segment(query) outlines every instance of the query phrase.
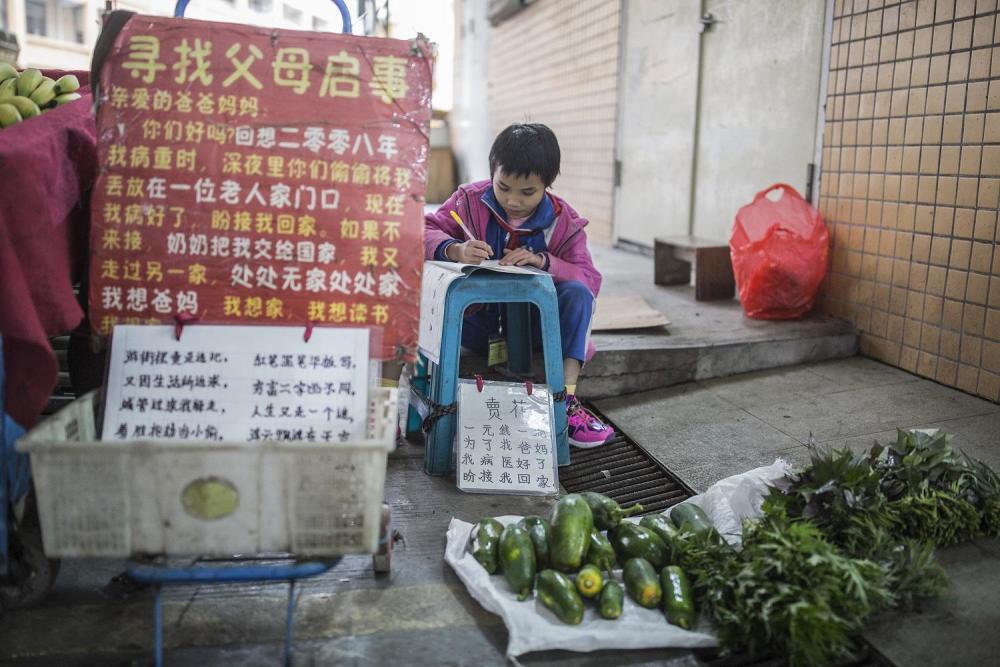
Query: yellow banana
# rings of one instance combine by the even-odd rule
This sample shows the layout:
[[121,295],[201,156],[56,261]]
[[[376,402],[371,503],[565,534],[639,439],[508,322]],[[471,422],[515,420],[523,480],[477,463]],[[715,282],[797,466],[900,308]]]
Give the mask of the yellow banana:
[[19,76],[17,86],[17,95],[28,97],[42,82],[44,78],[40,70],[34,68],[30,68],[22,72]]
[[56,81],[56,95],[59,95],[76,92],[80,86],[78,78],[75,75],[69,74],[63,76]]
[[41,111],[37,104],[28,98],[19,96],[15,96],[4,100],[4,103],[14,106],[18,111],[21,117],[26,120],[35,116],[39,115]]
[[51,79],[45,78],[28,98],[40,107],[48,105],[56,97],[55,89],[56,83]]
[[55,106],[61,106],[68,103],[80,99],[82,96],[79,94],[74,92],[72,93],[67,93],[55,96]]
[[22,119],[17,109],[12,105],[4,103],[0,105],[0,128],[5,128],[20,122]]
[[5,81],[11,78],[17,78],[18,74],[17,70],[11,64],[4,62],[0,62],[0,81]]
[[0,82],[0,100],[17,95],[17,88],[18,78],[14,77]]

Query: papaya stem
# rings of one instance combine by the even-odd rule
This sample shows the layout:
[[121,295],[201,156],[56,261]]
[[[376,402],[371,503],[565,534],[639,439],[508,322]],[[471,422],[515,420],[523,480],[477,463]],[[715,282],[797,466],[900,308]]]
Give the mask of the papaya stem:
[[627,508],[623,508],[621,511],[621,517],[627,517],[642,512],[643,508],[641,504],[635,502],[631,507]]

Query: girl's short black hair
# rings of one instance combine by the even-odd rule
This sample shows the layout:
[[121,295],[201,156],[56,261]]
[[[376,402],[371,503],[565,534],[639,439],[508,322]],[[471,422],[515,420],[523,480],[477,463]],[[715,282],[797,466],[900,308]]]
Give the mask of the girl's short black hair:
[[526,177],[536,173],[547,187],[553,183],[560,170],[561,153],[556,136],[550,128],[539,123],[513,124],[504,129],[495,139],[489,154],[490,173],[492,177],[500,166],[506,172],[514,175]]

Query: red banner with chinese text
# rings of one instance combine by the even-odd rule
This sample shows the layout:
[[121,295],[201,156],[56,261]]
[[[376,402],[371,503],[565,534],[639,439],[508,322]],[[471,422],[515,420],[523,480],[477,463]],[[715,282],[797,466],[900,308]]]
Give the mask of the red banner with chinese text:
[[412,351],[417,341],[431,88],[431,55],[427,43],[285,30],[182,19],[135,16],[122,29],[101,68],[97,122],[100,172],[92,197],[90,316],[93,327],[106,335],[116,323],[165,323],[184,313],[212,323],[308,324],[383,328],[381,359]]

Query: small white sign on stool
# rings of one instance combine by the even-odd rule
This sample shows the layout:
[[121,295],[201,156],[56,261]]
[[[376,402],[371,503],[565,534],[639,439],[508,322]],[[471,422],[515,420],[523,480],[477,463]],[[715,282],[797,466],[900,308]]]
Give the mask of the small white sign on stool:
[[552,396],[547,386],[516,383],[461,379],[459,383],[455,449],[457,486],[467,492],[527,495],[554,495],[558,493],[558,484]]

